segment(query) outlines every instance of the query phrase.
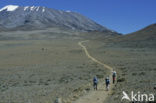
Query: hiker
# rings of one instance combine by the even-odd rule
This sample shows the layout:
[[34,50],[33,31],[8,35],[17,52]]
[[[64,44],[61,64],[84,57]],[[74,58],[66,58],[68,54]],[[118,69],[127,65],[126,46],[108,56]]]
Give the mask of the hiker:
[[154,87],[154,90],[156,90],[156,84]]
[[116,71],[113,70],[112,74],[113,84],[115,83],[116,79],[116,75],[117,75]]
[[97,90],[98,80],[97,76],[96,75],[93,79],[93,84],[94,90]]
[[106,85],[106,89],[108,92],[109,88],[110,80],[108,76],[105,80]]

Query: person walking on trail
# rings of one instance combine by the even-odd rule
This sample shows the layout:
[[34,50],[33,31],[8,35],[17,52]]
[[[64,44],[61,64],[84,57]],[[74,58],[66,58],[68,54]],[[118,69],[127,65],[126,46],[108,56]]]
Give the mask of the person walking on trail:
[[117,74],[116,71],[113,70],[112,74],[113,84],[115,83]]
[[110,80],[108,76],[105,80],[106,85],[106,89],[108,92],[109,88]]
[[96,75],[93,79],[93,84],[94,90],[97,90],[98,80],[97,76]]

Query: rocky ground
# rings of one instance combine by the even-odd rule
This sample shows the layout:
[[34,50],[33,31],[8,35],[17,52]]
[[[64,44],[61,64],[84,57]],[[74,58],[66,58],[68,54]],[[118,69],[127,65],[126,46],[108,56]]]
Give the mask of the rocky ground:
[[[95,35],[89,36],[92,34],[85,33],[85,35],[81,34],[79,37],[77,32],[73,36],[71,32],[62,33],[58,32],[57,34],[60,34],[59,37],[54,37],[56,32],[51,34],[51,29],[48,33],[43,31],[41,32],[47,35],[42,35],[36,36],[42,31],[35,32],[30,32],[24,35],[19,35],[23,32],[16,32],[15,38],[11,34],[13,33],[6,33],[7,35],[6,37],[4,33],[1,33],[0,50],[0,103],[50,103],[54,101],[57,97],[62,98],[64,103],[70,103],[71,100],[74,100],[84,95],[92,89],[92,78],[96,75],[101,79],[105,78],[108,74],[108,70],[104,69],[103,66],[96,64],[92,60],[88,59],[81,47],[78,44],[79,41],[88,40],[91,40],[85,44],[86,48],[90,51],[90,54],[98,60],[106,64],[110,65],[117,71],[118,75],[117,84],[113,89],[113,93],[111,93],[109,98],[104,103],[121,103],[122,90],[128,93],[132,91],[139,91],[142,93],[155,93],[153,88],[156,83],[155,77],[156,75],[156,54],[155,41],[129,42],[119,42],[108,38],[112,38],[112,37],[101,35],[97,35],[100,33],[92,33]],[[71,34],[66,37],[61,37],[66,34]],[[51,39],[44,39],[49,37]],[[123,103],[127,103],[124,100]]]
[[0,41],[0,45],[1,49],[0,54],[1,59],[0,66],[1,64],[0,71],[0,103],[41,103],[45,103],[53,101],[58,97],[62,98],[65,100],[70,97],[70,99],[76,99],[82,93],[90,90],[91,84],[90,84],[94,75],[98,75],[99,78],[102,78],[107,71],[103,70],[103,67],[91,61],[86,57],[81,48],[77,43],[80,40],[69,40],[63,39],[65,40],[54,39],[56,40],[33,40],[11,41],[13,40],[5,41]]
[[105,41],[96,42],[98,41],[94,41],[89,43],[88,42],[88,47],[92,53],[92,55],[96,56],[98,59],[110,65],[113,65],[116,70],[117,72],[118,70],[118,76],[117,83],[113,90],[114,91],[110,96],[105,102],[114,103],[125,103],[129,102],[125,100],[121,102],[121,99],[123,95],[122,92],[123,91],[130,95],[131,91],[133,91],[137,94],[139,90],[141,95],[142,94],[146,93],[147,94],[155,94],[155,90],[154,87],[156,84],[156,78],[155,80],[156,72],[156,48],[150,44],[155,44],[155,41],[148,41],[136,42],[132,42],[108,43],[103,42]]

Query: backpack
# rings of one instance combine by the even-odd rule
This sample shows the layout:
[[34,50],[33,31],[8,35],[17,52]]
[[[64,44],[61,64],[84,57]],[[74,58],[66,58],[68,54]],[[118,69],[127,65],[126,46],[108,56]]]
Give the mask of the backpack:
[[98,83],[98,81],[96,77],[94,77],[93,81],[95,82],[93,83]]
[[116,77],[116,72],[113,72],[113,77]]
[[106,83],[109,84],[110,82],[110,80],[108,79],[106,79]]

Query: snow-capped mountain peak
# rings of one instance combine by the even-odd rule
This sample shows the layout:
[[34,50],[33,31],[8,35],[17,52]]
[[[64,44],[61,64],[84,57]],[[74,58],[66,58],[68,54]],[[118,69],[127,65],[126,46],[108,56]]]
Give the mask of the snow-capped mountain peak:
[[111,31],[90,19],[78,13],[67,10],[68,11],[52,9],[40,6],[23,6],[9,5],[4,7],[0,10],[1,11],[3,12],[0,12],[0,27],[2,27],[8,29],[22,29],[27,30],[36,29],[40,29],[56,27],[71,29],[83,31]]
[[10,11],[14,11],[20,6],[14,5],[8,5],[0,9],[0,12],[4,10]]

